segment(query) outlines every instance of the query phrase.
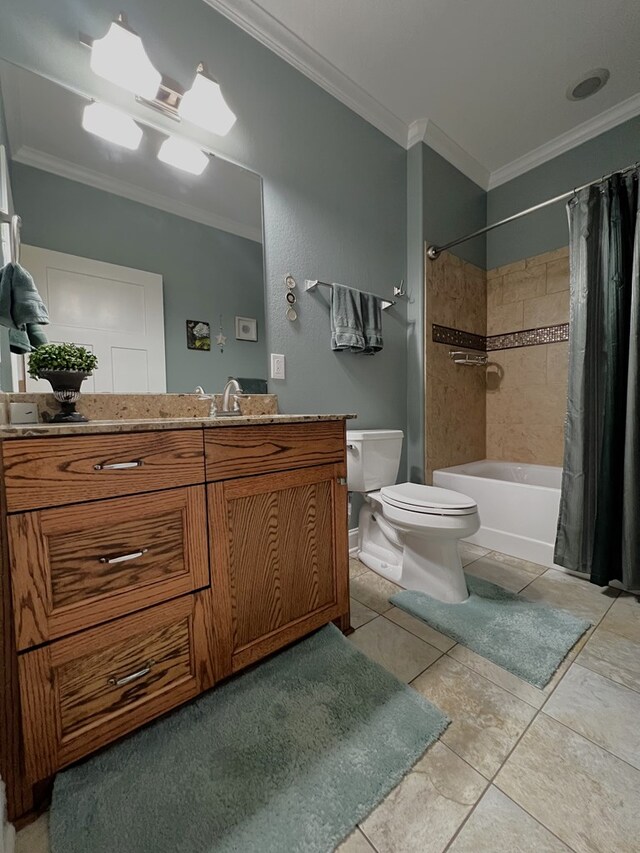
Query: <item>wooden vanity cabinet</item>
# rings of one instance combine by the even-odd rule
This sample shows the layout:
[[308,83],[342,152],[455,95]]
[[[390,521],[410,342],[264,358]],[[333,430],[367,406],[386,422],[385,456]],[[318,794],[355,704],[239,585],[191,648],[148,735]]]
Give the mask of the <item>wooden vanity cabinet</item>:
[[16,439],[1,441],[2,473],[0,480],[0,774],[6,782],[10,820],[33,810],[33,786],[69,764],[193,698],[222,679],[333,620],[346,630],[349,619],[346,462],[344,420],[324,421]]

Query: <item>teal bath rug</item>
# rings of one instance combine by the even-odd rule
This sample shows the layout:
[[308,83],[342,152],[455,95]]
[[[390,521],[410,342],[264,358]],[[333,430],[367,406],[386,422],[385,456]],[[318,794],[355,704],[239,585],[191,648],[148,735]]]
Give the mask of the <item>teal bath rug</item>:
[[391,603],[424,621],[437,630],[539,688],[547,684],[571,648],[590,626],[589,622],[561,609],[530,601],[488,581],[465,574],[470,596],[465,602],[452,604],[439,601],[421,592],[406,590],[397,593],[389,599]]
[[306,639],[103,752],[58,775],[54,787],[50,827],[53,853],[265,853],[324,853],[331,850],[388,794],[450,722],[436,707],[359,652],[331,625]]

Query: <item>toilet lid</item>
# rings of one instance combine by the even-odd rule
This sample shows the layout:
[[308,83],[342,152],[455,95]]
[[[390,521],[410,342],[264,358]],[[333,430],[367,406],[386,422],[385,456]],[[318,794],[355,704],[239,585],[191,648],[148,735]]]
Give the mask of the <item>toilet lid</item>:
[[453,515],[469,514],[477,510],[477,506],[474,500],[463,494],[451,490],[411,483],[404,483],[380,489],[380,494],[382,501],[398,508],[410,511],[430,513],[444,515],[448,514]]

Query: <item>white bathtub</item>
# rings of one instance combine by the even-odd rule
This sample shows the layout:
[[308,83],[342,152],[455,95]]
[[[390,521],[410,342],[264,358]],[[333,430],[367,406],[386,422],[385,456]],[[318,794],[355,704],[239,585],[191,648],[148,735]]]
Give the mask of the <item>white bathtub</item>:
[[562,469],[558,467],[483,460],[434,471],[433,477],[434,485],[463,493],[476,501],[479,510],[481,526],[477,534],[465,541],[550,567],[554,567],[553,556],[559,507]]

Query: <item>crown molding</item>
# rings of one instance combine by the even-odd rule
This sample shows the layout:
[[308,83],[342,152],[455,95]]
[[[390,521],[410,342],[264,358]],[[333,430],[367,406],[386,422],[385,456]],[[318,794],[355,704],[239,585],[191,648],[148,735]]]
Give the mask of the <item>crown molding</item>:
[[405,122],[389,110],[303,40],[252,0],[203,0],[210,6],[269,49],[368,122],[403,147],[407,148],[407,126]]
[[485,167],[449,136],[432,120],[427,120],[424,137],[424,142],[475,183],[482,189],[488,190],[490,175],[489,170]]
[[477,160],[429,119],[420,119],[407,124],[373,97],[303,40],[264,9],[254,0],[203,0],[206,4],[213,8],[383,133],[406,149],[422,140],[485,191],[495,188],[633,117],[640,114],[640,93],[492,172]]
[[262,229],[251,227],[236,221],[175,200],[169,197],[94,171],[26,146],[21,146],[12,156],[12,160],[92,187],[166,212],[187,219],[257,242],[262,243]]
[[640,92],[589,120],[578,125],[569,131],[542,145],[491,173],[488,186],[489,191],[568,151],[589,140],[640,114]]
[[407,145],[406,143],[407,150],[417,143],[425,141],[427,131],[428,119],[420,119],[414,121],[409,125],[407,135]]

